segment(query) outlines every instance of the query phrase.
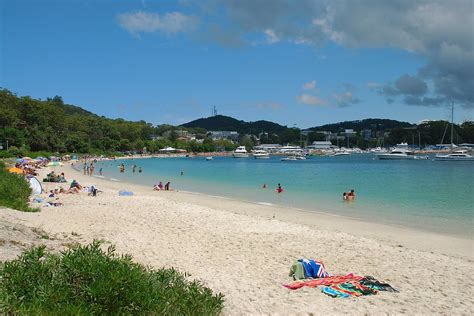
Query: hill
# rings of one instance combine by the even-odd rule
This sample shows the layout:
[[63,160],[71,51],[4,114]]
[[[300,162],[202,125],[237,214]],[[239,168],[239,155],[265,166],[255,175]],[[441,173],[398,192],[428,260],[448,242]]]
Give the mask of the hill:
[[288,128],[273,122],[262,120],[257,121],[253,122],[247,122],[230,117],[221,115],[218,115],[210,117],[206,118],[202,118],[186,123],[180,126],[187,128],[202,128],[208,131],[236,131],[242,134],[253,134],[257,135],[261,132],[274,133],[280,133]]
[[327,124],[320,126],[309,128],[310,130],[319,131],[326,131],[337,132],[346,129],[352,129],[356,131],[360,131],[365,129],[380,130],[390,130],[396,128],[403,128],[412,127],[417,126],[407,122],[403,122],[395,120],[385,119],[366,119],[362,120],[358,120],[339,122],[337,123]]
[[62,98],[58,96],[44,100],[39,100],[26,96],[20,97],[5,89],[0,89],[0,139],[5,144],[7,140],[10,148],[17,148],[23,151],[74,152],[90,153],[97,152],[111,152],[119,150],[123,151],[142,148],[146,146],[153,146],[150,142],[151,138],[156,132],[156,128],[150,124],[143,121],[133,122],[120,119],[110,119],[99,116],[74,105],[64,104]]

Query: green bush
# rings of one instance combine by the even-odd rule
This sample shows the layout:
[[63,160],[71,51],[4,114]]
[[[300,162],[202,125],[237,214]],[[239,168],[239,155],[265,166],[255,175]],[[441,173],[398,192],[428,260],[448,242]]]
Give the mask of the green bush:
[[23,176],[16,174],[9,173],[6,169],[4,163],[0,161],[0,205],[22,211],[38,211],[38,209],[34,209],[30,207],[28,203],[30,194],[31,194],[31,189],[28,183]]
[[11,158],[15,157],[15,155],[9,151],[4,150],[0,150],[0,159],[5,158]]
[[115,249],[112,245],[107,251],[102,251],[100,242],[96,241],[86,246],[76,246],[59,254],[46,253],[44,246],[29,249],[15,260],[3,263],[0,267],[0,313],[9,314],[64,315],[128,315],[132,314],[175,315],[218,315],[223,307],[223,294],[214,295],[210,289],[204,286],[198,281],[188,281],[185,275],[174,269],[164,269],[154,270],[134,262],[129,255],[121,256],[115,254]]

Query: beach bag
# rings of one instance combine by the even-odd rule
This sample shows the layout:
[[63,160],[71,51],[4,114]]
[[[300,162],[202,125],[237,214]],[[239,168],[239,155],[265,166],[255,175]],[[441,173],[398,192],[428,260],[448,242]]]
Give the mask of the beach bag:
[[320,261],[312,259],[303,258],[298,260],[298,262],[301,262],[304,268],[306,278],[324,278],[329,276],[322,261]]

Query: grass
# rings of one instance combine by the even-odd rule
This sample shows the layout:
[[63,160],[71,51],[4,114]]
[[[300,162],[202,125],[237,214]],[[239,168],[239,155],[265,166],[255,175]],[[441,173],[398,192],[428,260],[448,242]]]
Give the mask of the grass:
[[6,169],[4,163],[0,161],[0,206],[12,208],[18,210],[27,212],[31,212],[38,211],[38,209],[31,208],[28,203],[31,190],[29,184],[23,176],[15,174],[9,173]]
[[112,245],[105,251],[101,249],[101,243],[96,241],[84,247],[79,245],[58,254],[47,253],[44,246],[29,249],[15,260],[3,263],[0,267],[0,314],[77,315],[129,315],[133,314],[150,315],[218,315],[223,307],[223,294],[215,294],[198,281],[189,281],[186,274],[181,273],[174,269],[164,269],[154,270],[134,262],[129,255],[121,256],[115,254],[115,249]]

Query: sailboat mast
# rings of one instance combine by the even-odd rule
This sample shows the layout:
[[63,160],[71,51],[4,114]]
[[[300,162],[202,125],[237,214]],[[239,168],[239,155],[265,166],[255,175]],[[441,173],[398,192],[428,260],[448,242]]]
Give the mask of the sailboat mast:
[[451,128],[451,147],[455,147],[452,145],[454,145],[453,140],[454,124],[454,119],[453,121],[454,115],[454,102],[452,102],[452,111]]

